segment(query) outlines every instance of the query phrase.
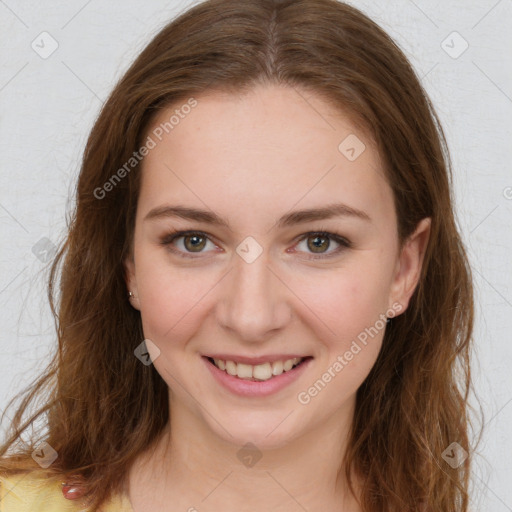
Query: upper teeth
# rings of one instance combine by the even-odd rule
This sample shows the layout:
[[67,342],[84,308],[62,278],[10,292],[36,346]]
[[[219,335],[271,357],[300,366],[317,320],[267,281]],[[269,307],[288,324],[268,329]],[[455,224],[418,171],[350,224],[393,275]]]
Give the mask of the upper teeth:
[[254,366],[249,364],[237,363],[233,361],[226,361],[219,359],[213,359],[216,366],[220,369],[225,371],[229,374],[244,379],[252,379],[252,378],[263,381],[266,380],[290,370],[303,359],[299,357],[294,358],[283,361],[268,362]]

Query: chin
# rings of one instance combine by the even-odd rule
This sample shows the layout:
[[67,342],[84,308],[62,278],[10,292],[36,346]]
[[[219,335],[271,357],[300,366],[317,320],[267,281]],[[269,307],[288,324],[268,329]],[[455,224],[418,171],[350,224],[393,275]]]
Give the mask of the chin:
[[285,420],[287,413],[283,415],[283,412],[273,413],[261,411],[257,412],[253,412],[242,419],[227,418],[221,426],[208,417],[208,426],[215,434],[226,442],[241,447],[251,443],[261,450],[271,450],[286,446],[294,438],[298,437],[299,433],[293,429],[293,424],[290,417]]

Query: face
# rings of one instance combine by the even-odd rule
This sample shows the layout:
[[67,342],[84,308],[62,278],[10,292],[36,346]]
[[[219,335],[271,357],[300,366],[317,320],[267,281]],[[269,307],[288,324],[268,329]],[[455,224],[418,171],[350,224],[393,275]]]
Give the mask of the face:
[[282,86],[258,86],[244,96],[216,93],[195,97],[197,102],[171,129],[161,130],[180,104],[161,113],[147,133],[155,143],[143,160],[132,256],[125,261],[128,289],[135,293],[131,305],[140,311],[145,335],[159,350],[152,350],[153,365],[169,386],[171,416],[180,414],[226,441],[242,445],[249,441],[260,447],[277,447],[323,426],[341,421],[355,404],[355,394],[377,359],[385,329],[385,318],[403,313],[416,286],[430,224],[426,218],[403,247],[399,247],[392,191],[386,181],[379,155],[369,138],[352,124],[349,118],[313,94]]

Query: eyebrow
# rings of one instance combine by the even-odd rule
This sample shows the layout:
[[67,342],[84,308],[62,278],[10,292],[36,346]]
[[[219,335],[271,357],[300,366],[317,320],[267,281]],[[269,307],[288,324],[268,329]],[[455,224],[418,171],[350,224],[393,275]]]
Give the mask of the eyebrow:
[[[350,217],[366,221],[371,223],[371,218],[366,212],[341,203],[335,203],[323,207],[293,211],[282,216],[277,223],[278,228],[288,227],[302,223],[338,217]],[[229,222],[219,216],[215,213],[211,211],[177,205],[176,206],[166,205],[162,205],[153,209],[144,217],[144,221],[163,218],[174,217],[178,217],[183,219],[196,221],[218,226],[226,227],[231,230]]]

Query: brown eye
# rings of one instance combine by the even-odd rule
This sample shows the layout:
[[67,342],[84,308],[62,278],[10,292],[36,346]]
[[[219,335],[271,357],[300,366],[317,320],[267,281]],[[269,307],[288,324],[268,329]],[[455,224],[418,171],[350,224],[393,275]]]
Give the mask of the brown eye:
[[206,244],[206,238],[198,234],[193,234],[189,235],[185,235],[182,237],[184,241],[184,245],[187,250],[193,252],[199,252],[203,249]]
[[[335,256],[353,245],[347,239],[338,234],[327,232],[311,232],[306,234],[299,240],[299,244],[306,242],[307,248],[298,252],[305,252],[310,254],[309,259],[317,259]],[[201,255],[212,251],[204,250],[209,241],[215,249],[215,244],[211,241],[210,236],[203,232],[185,231],[176,231],[169,234],[161,240],[161,244],[167,247],[169,251],[184,257],[195,258],[194,254]],[[332,241],[339,246],[328,252],[331,247]],[[182,243],[178,242],[182,239]]]
[[161,244],[166,247],[172,252],[185,257],[194,258],[196,254],[199,255],[212,251],[204,250],[207,244],[209,243],[214,247],[216,246],[205,233],[190,231],[176,231],[169,234],[162,239],[161,240]]
[[[330,241],[329,237],[320,235],[316,235],[307,237],[308,243],[308,247],[312,252],[317,253],[322,253],[323,251],[328,249],[330,245]],[[311,243],[308,242],[311,240]]]
[[[310,254],[309,259],[315,259],[326,258],[337,255],[346,249],[351,247],[351,243],[346,239],[340,235],[327,232],[315,232],[307,234],[300,239],[298,246],[305,241],[306,249],[299,252],[305,252]],[[331,248],[332,241],[339,246],[330,251],[326,252]]]

